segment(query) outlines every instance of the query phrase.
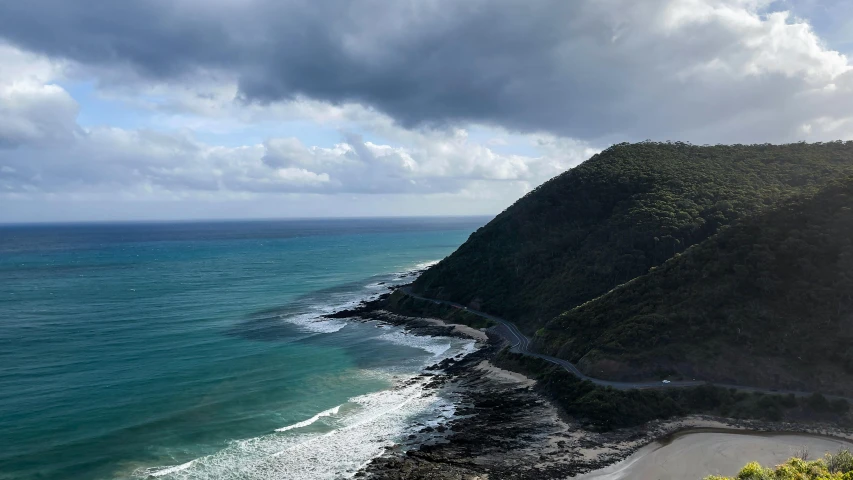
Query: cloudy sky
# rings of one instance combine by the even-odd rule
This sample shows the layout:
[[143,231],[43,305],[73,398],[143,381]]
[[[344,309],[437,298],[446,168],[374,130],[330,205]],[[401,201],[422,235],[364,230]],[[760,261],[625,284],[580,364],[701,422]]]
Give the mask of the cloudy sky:
[[615,142],[670,139],[701,143],[775,143],[853,139],[853,5],[844,0],[326,0],[28,0],[0,2],[0,222],[26,221],[495,214],[535,186]]

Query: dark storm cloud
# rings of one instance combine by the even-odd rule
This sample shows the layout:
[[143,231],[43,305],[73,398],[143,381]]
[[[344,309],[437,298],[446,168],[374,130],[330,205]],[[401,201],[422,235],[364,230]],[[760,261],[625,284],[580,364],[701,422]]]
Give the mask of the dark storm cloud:
[[601,135],[604,124],[613,120],[619,105],[611,101],[609,109],[587,108],[598,97],[618,98],[625,85],[597,65],[613,59],[589,57],[585,54],[610,41],[612,27],[599,17],[588,15],[584,2],[549,1],[385,2],[368,1],[288,2],[260,0],[249,1],[125,0],[30,0],[0,4],[0,35],[24,48],[93,65],[128,68],[149,78],[175,78],[198,69],[226,69],[238,75],[242,97],[250,101],[264,102],[303,96],[334,102],[356,101],[377,107],[405,125],[440,123],[451,121],[479,121],[524,130],[549,130],[576,136]]
[[21,2],[3,2],[0,6],[0,35],[28,49],[89,64],[116,66],[128,65],[148,75],[160,77],[174,76],[198,65],[228,65],[239,52],[234,51],[232,40],[224,29],[225,25],[214,17],[207,17],[202,11],[193,12],[178,2],[157,0],[147,1],[75,0],[30,0]]
[[[226,72],[238,79],[242,100],[264,103],[303,96],[336,103],[357,102],[385,111],[404,126],[478,122],[524,131],[543,131],[600,142],[617,139],[670,138],[734,141],[789,138],[804,119],[819,115],[841,116],[848,102],[823,101],[818,107],[805,107],[796,94],[826,84],[846,60],[825,50],[807,28],[791,28],[782,17],[757,17],[750,1],[617,0],[319,1],[241,0],[31,0],[0,3],[0,35],[21,47],[95,67],[128,71],[146,78],[188,81],[200,71]],[[829,78],[814,80],[832,70]]]

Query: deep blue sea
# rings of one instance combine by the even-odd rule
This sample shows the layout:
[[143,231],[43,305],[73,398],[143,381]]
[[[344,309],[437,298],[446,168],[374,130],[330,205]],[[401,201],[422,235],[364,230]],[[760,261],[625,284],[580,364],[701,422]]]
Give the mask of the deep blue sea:
[[413,279],[407,273],[448,255],[488,219],[482,218],[305,220],[202,223],[154,223],[0,226],[0,479],[344,479],[387,446],[399,441],[414,418],[426,421],[452,414],[452,401],[421,393],[421,383],[401,384],[426,365],[474,348],[469,340],[412,336],[395,327],[319,317]]

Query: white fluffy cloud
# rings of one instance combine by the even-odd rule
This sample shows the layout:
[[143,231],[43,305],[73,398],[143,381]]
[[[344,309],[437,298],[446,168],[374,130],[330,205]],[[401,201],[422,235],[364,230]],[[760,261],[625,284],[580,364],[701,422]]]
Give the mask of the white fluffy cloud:
[[[785,11],[772,11],[777,2],[762,0],[660,0],[645,2],[611,0],[589,4],[588,18],[599,18],[597,37],[584,44],[570,40],[561,48],[568,68],[583,68],[601,82],[607,94],[593,98],[601,107],[583,101],[583,109],[601,128],[593,128],[591,135],[614,141],[650,138],[693,141],[699,143],[752,143],[851,138],[853,131],[825,127],[849,117],[853,103],[850,89],[851,67],[846,56],[827,47],[808,22]],[[808,123],[812,130],[802,129]]]
[[62,88],[50,82],[59,75],[62,65],[6,45],[0,44],[0,147],[11,147],[31,143],[56,143],[70,140],[76,132],[76,118],[79,108],[77,102]]
[[[357,104],[335,106],[305,99],[265,106],[235,102],[236,85],[225,83],[209,83],[171,90],[166,83],[149,85],[138,98],[116,89],[105,94],[148,111],[165,125],[166,129],[126,129],[106,126],[83,128],[75,122],[80,106],[56,81],[80,66],[55,62],[4,44],[0,48],[0,193],[10,197],[71,194],[101,195],[99,198],[162,195],[168,198],[207,197],[235,198],[243,195],[280,193],[471,194],[471,185],[479,181],[520,181],[526,188],[560,172],[554,165],[579,163],[593,150],[579,142],[574,149],[540,156],[504,155],[469,139],[466,130],[407,130],[396,125],[393,119]],[[305,145],[295,137],[269,138],[264,143],[227,147],[198,142],[191,130],[222,131],[277,119],[306,119],[321,125],[359,127],[388,138],[390,143],[367,142],[358,134],[341,132],[341,142],[329,147]],[[539,138],[521,137],[535,151]],[[507,132],[495,130],[494,135],[507,136]]]
[[9,193],[54,193],[74,191],[96,191],[157,190],[172,194],[307,193],[340,194],[344,193],[409,194],[461,193],[474,181],[516,181],[535,185],[555,174],[567,165],[577,164],[594,151],[581,144],[556,152],[549,143],[546,149],[539,138],[529,138],[530,148],[540,150],[540,156],[500,154],[482,145],[468,141],[466,131],[458,130],[445,134],[424,132],[416,145],[395,146],[364,141],[359,135],[349,134],[345,140],[331,147],[305,146],[297,138],[271,138],[263,144],[234,147],[211,146],[197,141],[185,134],[125,130],[114,128],[99,128],[84,131],[62,149],[25,147],[0,150],[0,164],[6,173],[0,175],[0,190]]
[[[128,63],[116,66],[110,77],[108,66],[98,62],[96,69],[117,96],[168,119],[171,125],[225,130],[234,126],[280,119],[302,118],[321,123],[349,120],[376,124],[374,108],[388,113],[382,118],[410,124],[465,126],[472,123],[528,132],[544,131],[601,145],[617,141],[651,139],[687,140],[700,143],[826,140],[853,135],[837,124],[845,124],[853,106],[848,57],[826,46],[807,21],[773,8],[779,3],[767,0],[583,0],[576,2],[535,2],[519,13],[517,2],[495,1],[486,9],[450,4],[410,6],[403,2],[369,13],[377,4],[364,2],[364,11],[344,18],[330,18],[328,27],[341,29],[320,39],[302,38],[302,50],[294,51],[286,30],[264,33],[271,44],[281,43],[280,56],[297,55],[277,72],[277,57],[251,60],[267,50],[245,41],[244,24],[231,25],[233,36],[223,36],[224,51],[244,51],[241,60],[205,61],[204,51],[159,52],[157,59],[177,64],[181,52],[191,69],[173,75],[145,76],[153,65],[128,53]],[[276,86],[279,77],[291,75],[307,85]],[[316,61],[325,77],[298,77],[303,70],[309,71]],[[260,16],[271,4],[258,0],[251,5]],[[273,28],[276,19],[260,18],[261,28]],[[296,8],[294,19],[306,13]],[[446,37],[456,38],[451,48]]]

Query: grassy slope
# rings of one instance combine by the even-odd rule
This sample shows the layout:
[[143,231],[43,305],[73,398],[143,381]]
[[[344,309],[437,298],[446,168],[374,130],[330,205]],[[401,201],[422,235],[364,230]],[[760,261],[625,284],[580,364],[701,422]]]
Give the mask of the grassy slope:
[[623,285],[598,298],[562,314],[538,332],[536,339],[541,350],[575,361],[590,374],[615,378],[646,378],[667,373],[749,385],[853,394],[853,259],[853,180],[839,181],[817,193],[786,202],[782,206],[742,220],[641,277]]
[[531,334],[556,315],[599,296],[618,285],[648,272],[674,255],[718,232],[721,227],[847,172],[853,171],[853,143],[697,147],[684,144],[649,143],[616,145],[532,191],[471,236],[455,253],[423,274],[415,283],[415,290],[429,296],[457,301],[513,320],[525,331]]

